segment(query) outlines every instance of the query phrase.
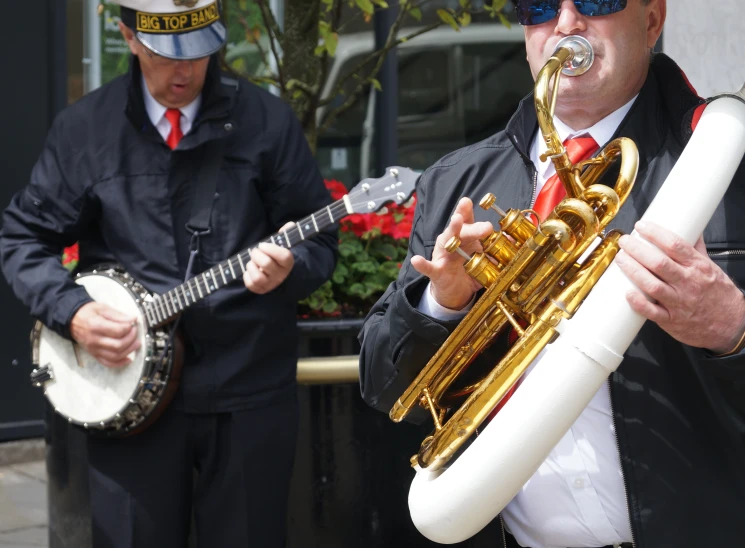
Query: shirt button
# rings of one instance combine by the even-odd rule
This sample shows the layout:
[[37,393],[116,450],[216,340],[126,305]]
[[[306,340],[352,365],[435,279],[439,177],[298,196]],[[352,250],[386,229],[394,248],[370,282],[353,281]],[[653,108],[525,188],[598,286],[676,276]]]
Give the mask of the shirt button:
[[584,483],[583,479],[579,478],[578,478],[573,481],[574,488],[581,489],[584,487]]

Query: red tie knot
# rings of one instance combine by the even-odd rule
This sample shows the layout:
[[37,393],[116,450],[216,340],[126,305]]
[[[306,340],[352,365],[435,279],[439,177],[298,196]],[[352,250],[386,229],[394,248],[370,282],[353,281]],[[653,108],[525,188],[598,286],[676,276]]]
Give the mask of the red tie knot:
[[585,135],[586,136],[572,138],[565,141],[564,143],[569,159],[573,164],[588,158],[594,152],[599,148],[597,142],[590,135]]

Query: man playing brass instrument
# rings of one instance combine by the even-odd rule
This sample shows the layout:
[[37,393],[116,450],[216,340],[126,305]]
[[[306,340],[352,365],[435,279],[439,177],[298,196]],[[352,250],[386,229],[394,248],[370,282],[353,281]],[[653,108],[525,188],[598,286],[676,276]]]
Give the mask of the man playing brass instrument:
[[[516,0],[517,18],[524,28],[528,61],[535,77],[564,37],[577,35],[587,39],[595,50],[595,63],[585,75],[560,80],[554,123],[563,142],[583,141],[585,158],[616,137],[630,137],[639,147],[639,173],[634,190],[610,226],[629,234],[633,229],[660,249],[654,249],[626,236],[621,239],[617,264],[643,292],[630,292],[626,297],[632,309],[649,319],[627,351],[623,361],[535,473],[502,512],[506,545],[539,548],[623,546],[658,548],[669,546],[740,546],[745,540],[745,432],[743,388],[745,377],[745,298],[745,263],[737,257],[745,242],[745,223],[738,221],[745,191],[742,168],[695,247],[662,228],[637,223],[680,156],[701,113],[702,102],[674,62],[663,54],[651,54],[665,24],[666,0],[557,1]],[[474,303],[481,286],[465,273],[462,257],[445,249],[445,243],[457,235],[465,253],[481,251],[480,239],[491,233],[490,214],[474,207],[472,201],[491,191],[501,208],[538,209],[555,172],[551,159],[540,159],[547,148],[538,130],[532,95],[525,99],[503,132],[446,156],[426,171],[419,180],[417,209],[408,255],[399,276],[369,313],[361,335],[361,387],[364,400],[387,413]],[[499,339],[475,360],[488,366],[497,362],[507,343]],[[409,416],[418,421],[429,416],[421,410]]]

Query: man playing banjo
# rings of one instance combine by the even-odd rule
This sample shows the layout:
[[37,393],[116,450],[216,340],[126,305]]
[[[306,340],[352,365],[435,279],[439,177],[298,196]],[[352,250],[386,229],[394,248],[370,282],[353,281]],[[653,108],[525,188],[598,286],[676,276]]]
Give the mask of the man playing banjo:
[[[296,304],[331,276],[335,265],[336,235],[327,230],[291,249],[265,242],[252,249],[249,259],[229,263],[229,268],[215,270],[211,267],[329,204],[330,198],[295,114],[279,99],[244,80],[220,71],[217,54],[227,40],[219,0],[122,0],[120,30],[132,53],[129,73],[87,95],[57,116],[27,187],[17,194],[3,214],[0,247],[3,272],[19,299],[54,333],[77,342],[103,374],[121,377],[142,353],[148,327],[179,311],[199,297],[204,299],[179,315],[179,330],[184,342],[184,367],[174,400],[146,430],[124,438],[89,436],[90,486],[94,546],[181,548],[186,544],[193,507],[199,546],[283,546],[285,517],[298,421],[295,380],[297,357]],[[162,295],[195,274],[200,281],[143,315],[125,313],[97,299],[72,279],[60,262],[61,249],[77,241],[80,247],[80,271],[101,263],[115,263],[147,291]],[[243,280],[211,295],[228,275]],[[88,360],[72,367],[92,367]],[[193,488],[193,469],[199,472]]]

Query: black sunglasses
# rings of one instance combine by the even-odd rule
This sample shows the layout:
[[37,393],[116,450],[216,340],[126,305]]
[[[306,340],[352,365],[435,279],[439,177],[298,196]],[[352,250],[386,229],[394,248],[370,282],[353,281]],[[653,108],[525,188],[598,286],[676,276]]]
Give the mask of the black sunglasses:
[[[517,0],[516,5],[516,11],[519,24],[526,26],[531,25],[536,25],[545,23],[557,17],[562,0]],[[626,8],[627,0],[575,0],[574,3],[577,10],[582,16],[590,17],[610,15],[621,11]]]

